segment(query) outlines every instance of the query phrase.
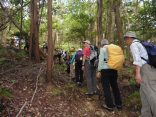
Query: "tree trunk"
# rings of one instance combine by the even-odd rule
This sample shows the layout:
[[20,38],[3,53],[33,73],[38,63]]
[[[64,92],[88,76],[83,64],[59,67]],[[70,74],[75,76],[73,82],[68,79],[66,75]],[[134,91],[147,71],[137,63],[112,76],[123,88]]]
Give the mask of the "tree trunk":
[[23,0],[20,1],[21,9],[21,13],[20,26],[20,33],[19,46],[18,44],[19,48],[20,50],[21,48],[21,39],[23,39],[23,34],[22,36],[23,31],[23,27],[22,29],[23,23]]
[[52,80],[53,73],[52,75],[53,71],[53,53],[54,47],[53,49],[54,43],[53,45],[52,31],[52,0],[48,0],[48,52],[47,67],[47,78],[48,82],[51,82]]
[[36,61],[34,62],[38,62],[40,61],[39,50],[39,32],[38,17],[38,9],[37,5],[38,1],[36,0],[31,0],[31,19],[30,34],[30,42],[29,55],[30,59]]
[[118,43],[122,48],[124,47],[123,42],[124,41],[123,38],[123,34],[122,25],[122,21],[120,15],[120,10],[119,9],[121,4],[121,0],[114,0],[114,6],[115,18],[115,22],[117,31]]
[[114,33],[115,29],[114,31],[115,27],[115,15],[113,7],[113,0],[108,0],[108,5],[106,6],[108,6],[107,10],[108,8],[107,12],[107,16],[106,29],[106,38],[111,42],[113,42],[114,37]]
[[101,40],[103,36],[102,31],[102,19],[103,9],[102,11],[103,7],[103,0],[97,0],[97,39],[96,44],[98,47],[100,40]]

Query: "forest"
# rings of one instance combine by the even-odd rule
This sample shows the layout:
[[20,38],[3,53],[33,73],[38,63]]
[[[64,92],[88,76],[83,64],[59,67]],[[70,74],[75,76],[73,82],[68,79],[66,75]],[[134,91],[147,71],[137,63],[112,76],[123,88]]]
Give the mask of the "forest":
[[[5,117],[139,117],[141,113],[141,101],[139,91],[139,84],[136,83],[135,78],[135,70],[131,53],[129,48],[124,41],[124,34],[128,31],[132,31],[136,33],[138,39],[142,41],[147,41],[156,44],[156,0],[0,0],[0,116]],[[89,96],[85,95],[87,88],[86,78],[81,86],[77,85],[71,77],[71,72],[69,66],[69,62],[72,57],[74,52],[81,48],[83,49],[83,40],[89,40],[93,46],[94,44],[100,49],[100,41],[105,38],[110,42],[120,46],[124,52],[125,60],[123,68],[118,71],[118,83],[123,103],[123,107],[120,111],[116,109],[114,111],[110,112],[102,108],[103,98],[102,85],[99,78],[97,78],[97,85],[100,95]]]

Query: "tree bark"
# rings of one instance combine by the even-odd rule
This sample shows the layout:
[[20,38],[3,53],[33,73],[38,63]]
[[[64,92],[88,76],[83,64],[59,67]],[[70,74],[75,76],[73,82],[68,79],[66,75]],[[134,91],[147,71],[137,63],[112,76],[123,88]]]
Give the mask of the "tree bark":
[[113,42],[114,37],[114,33],[115,29],[114,31],[115,27],[115,15],[114,11],[113,7],[114,9],[113,4],[113,0],[108,0],[108,3],[107,7],[108,5],[107,11],[107,15],[106,30],[106,38],[111,42]]
[[52,0],[48,0],[48,52],[47,67],[47,78],[48,82],[51,82],[52,80],[53,73],[52,75],[53,71],[53,53],[54,47],[53,49],[54,43],[53,45],[52,31]]
[[35,61],[36,62],[40,62],[39,49],[39,32],[38,17],[38,11],[37,2],[39,1],[35,0],[31,0],[31,19],[30,34],[30,42],[29,55],[30,59]]
[[102,31],[102,21],[103,7],[103,0],[97,0],[97,40],[96,44],[98,47],[100,40],[101,40],[103,36]]
[[122,48],[124,48],[123,41],[124,41],[123,38],[123,34],[122,25],[122,21],[120,15],[120,10],[119,9],[121,4],[121,0],[114,0],[114,6],[115,18],[115,22],[117,31],[118,43]]
[[19,46],[18,44],[20,50],[21,48],[21,39],[23,39],[23,34],[22,36],[23,30],[23,0],[20,1],[21,9],[21,13],[20,26],[20,33]]

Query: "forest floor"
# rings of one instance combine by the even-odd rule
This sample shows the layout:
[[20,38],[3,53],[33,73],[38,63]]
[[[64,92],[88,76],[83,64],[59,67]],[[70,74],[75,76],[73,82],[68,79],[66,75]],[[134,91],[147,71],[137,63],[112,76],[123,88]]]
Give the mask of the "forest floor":
[[[123,101],[123,109],[121,110],[114,109],[114,111],[110,112],[106,110],[101,107],[103,100],[96,95],[89,97],[85,95],[86,89],[86,83],[82,86],[77,86],[74,82],[70,80],[69,74],[66,73],[65,69],[65,65],[55,65],[54,76],[51,84],[46,82],[46,64],[45,62],[34,64],[26,59],[21,61],[11,60],[13,61],[8,60],[5,64],[1,65],[0,70],[0,86],[8,89],[11,93],[10,99],[3,98],[1,104],[1,109],[0,116],[5,117],[15,117],[19,115],[19,117],[138,117],[140,109],[136,110],[129,108]],[[123,99],[123,100],[131,93],[135,91],[129,88],[128,77],[122,75],[119,81],[119,85]]]

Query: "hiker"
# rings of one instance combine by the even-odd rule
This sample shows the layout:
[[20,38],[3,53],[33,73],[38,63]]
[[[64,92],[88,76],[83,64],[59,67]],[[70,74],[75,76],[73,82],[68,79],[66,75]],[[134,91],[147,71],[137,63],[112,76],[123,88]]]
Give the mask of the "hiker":
[[63,57],[64,60],[66,65],[66,71],[69,75],[70,73],[70,58],[66,50],[63,54],[64,54]]
[[48,42],[44,42],[43,46],[42,49],[43,47],[43,51],[46,55],[48,52]]
[[29,49],[30,43],[28,39],[25,39],[25,43],[24,50],[29,51]]
[[83,54],[83,59],[82,66],[82,70],[84,70],[84,75],[87,81],[87,86],[88,92],[84,93],[87,95],[90,95],[97,94],[96,80],[95,76],[96,78],[96,68],[90,61],[90,56],[91,52],[90,47],[90,41],[88,40],[84,41],[83,42],[83,47],[84,45]]
[[70,62],[70,64],[74,64],[73,63],[75,59],[75,79],[78,86],[81,86],[83,82],[83,74],[82,65],[82,61],[83,53],[81,48],[79,48],[77,52],[75,52]]
[[[74,82],[75,78],[75,71],[74,67],[75,69],[74,63],[73,61],[73,64],[70,64],[70,76],[71,80],[73,80]],[[75,52],[76,54],[75,47],[72,47],[70,50],[70,57],[74,56]]]
[[[108,51],[108,45],[109,43],[107,39],[103,39],[102,41],[101,39],[101,45],[99,59],[98,67],[98,71],[101,72],[101,81],[103,89],[105,101],[105,104],[102,105],[102,107],[110,111],[113,111],[113,109],[115,106],[119,109],[122,109],[122,102],[121,98],[120,93],[117,82],[118,73],[117,70],[109,68],[108,63],[109,56],[107,55],[109,54]],[[111,96],[111,91],[110,86],[112,89],[114,100],[116,102],[113,102],[112,95]]]
[[133,63],[135,66],[136,71],[135,78],[137,83],[140,84],[140,94],[142,105],[141,113],[141,117],[156,117],[156,69],[148,64],[147,65],[148,56],[147,52],[143,45],[141,44],[137,38],[135,33],[131,31],[129,31],[124,35],[124,39],[126,43],[126,44],[130,46],[130,50],[132,54],[133,58]]

